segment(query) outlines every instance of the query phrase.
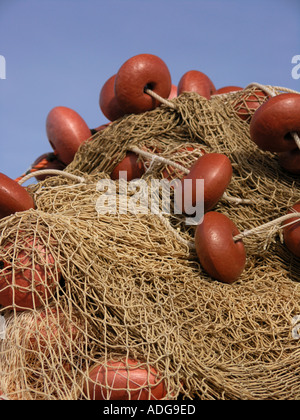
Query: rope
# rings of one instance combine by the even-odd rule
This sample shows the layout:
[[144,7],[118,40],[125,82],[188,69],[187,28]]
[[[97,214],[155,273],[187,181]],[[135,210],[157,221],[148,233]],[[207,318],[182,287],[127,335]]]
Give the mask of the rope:
[[257,87],[263,91],[269,96],[276,96],[276,92],[274,91],[274,87],[261,84],[256,82],[252,82],[244,89],[247,89],[253,87]]
[[29,169],[23,174],[19,177],[14,180],[17,182],[18,182],[28,174],[36,172],[40,170],[47,169],[48,163],[53,161],[58,160],[56,151],[53,152],[49,153],[48,153],[46,157],[41,160],[41,161],[34,165],[31,165]]
[[276,86],[264,85],[256,82],[252,82],[248,86],[247,85],[245,89],[253,87],[257,87],[264,91],[270,96],[276,96],[279,92],[283,92],[290,93],[300,94],[298,91],[284,87]]
[[293,138],[296,143],[298,148],[300,149],[300,137],[297,132],[292,132],[291,134]]
[[[291,218],[299,217],[299,218],[289,224],[290,225],[295,223],[300,222],[300,212],[295,212],[280,217],[260,226],[257,227],[249,230],[247,230],[235,236],[234,237],[233,239],[235,242],[240,240],[244,238],[245,237],[259,233],[264,231],[274,226],[279,225],[286,220],[290,219]],[[287,226],[287,225],[281,226],[283,225],[277,227],[281,228]]]
[[174,103],[162,97],[150,89],[146,88],[145,87],[144,92],[148,94],[157,100],[166,105],[170,107],[170,108],[177,109],[177,108]]
[[287,93],[291,93],[300,94],[298,91],[288,88],[284,87],[277,86],[273,86],[274,89],[278,91],[282,91]]
[[127,149],[135,153],[144,157],[152,160],[156,160],[167,165],[168,164],[178,169],[187,174],[190,171],[183,166],[173,161],[156,154],[142,150],[137,147],[133,147],[129,149]]
[[44,169],[46,170],[41,170],[30,173],[26,175],[17,182],[21,185],[31,178],[36,176],[43,175],[60,175],[72,180],[77,181],[81,183],[85,182],[85,178],[71,174],[64,171],[52,169]]

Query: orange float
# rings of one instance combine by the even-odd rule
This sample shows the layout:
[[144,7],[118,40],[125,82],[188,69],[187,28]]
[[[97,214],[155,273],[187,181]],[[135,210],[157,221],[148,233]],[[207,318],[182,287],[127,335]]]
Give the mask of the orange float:
[[178,84],[178,96],[184,92],[195,92],[209,100],[214,93],[215,93],[216,89],[212,81],[207,75],[202,72],[195,70],[190,70],[183,75],[180,80]]
[[253,116],[250,125],[250,134],[252,141],[256,143],[262,150],[273,152],[283,152],[295,149],[297,146],[291,135],[292,131],[300,134],[300,95],[292,93],[284,93],[279,95],[272,97],[265,103],[260,106]]
[[0,305],[6,308],[14,308],[19,311],[36,308],[43,306],[44,301],[50,298],[51,294],[60,280],[61,276],[60,272],[55,266],[55,262],[54,258],[46,249],[43,243],[37,238],[24,238],[20,239],[18,245],[23,246],[14,251],[14,243],[5,245],[3,249],[7,250],[7,256],[4,256],[0,262]]
[[[204,180],[204,197],[201,197],[204,203],[204,212],[206,212],[216,205],[224,193],[230,182],[232,175],[232,166],[230,161],[226,155],[218,153],[207,153],[200,157],[191,168],[189,174],[185,175],[181,180],[181,186],[175,188],[183,192],[175,194],[175,202],[178,209],[182,208],[185,214],[191,214],[197,200],[197,180]],[[192,182],[187,183],[186,180],[191,180]]]
[[173,84],[172,84],[170,93],[168,99],[170,100],[175,98],[176,96],[177,98],[177,86]]
[[151,110],[161,105],[161,102],[151,96],[144,91],[148,88],[163,98],[168,98],[170,94],[172,85],[170,72],[163,60],[156,56],[151,54],[141,54],[133,57],[126,61],[120,68],[116,76],[115,83],[115,95],[122,110],[127,114],[135,113],[137,114]]
[[[149,163],[149,159],[140,160],[139,155],[131,151],[126,152],[125,158],[116,165],[111,174],[111,179],[116,180],[121,178],[125,179],[125,178],[121,172],[126,172],[126,178],[128,182],[134,179],[139,179],[145,173]],[[149,147],[143,146],[142,151],[148,152],[154,154],[160,151],[155,147]]]
[[49,113],[46,120],[46,130],[48,139],[53,149],[57,154],[58,159],[68,166],[72,162],[77,151],[81,144],[91,137],[91,132],[85,121],[83,119],[77,112],[69,108],[61,106],[59,106],[52,109]]
[[111,174],[111,179],[116,180],[124,177],[122,176],[121,172],[126,172],[126,178],[128,182],[134,179],[141,178],[145,172],[145,168],[143,162],[139,158],[134,152],[128,151],[124,159],[116,165]]
[[233,238],[240,233],[234,223],[226,216],[217,212],[209,212],[204,215],[203,221],[197,226],[195,234],[195,240],[196,252],[201,265],[208,274],[214,279],[230,284],[237,280],[243,271],[246,263],[246,253],[243,242],[240,240],[235,242]]
[[166,388],[164,382],[160,379],[156,370],[152,367],[148,367],[144,364],[142,364],[136,360],[126,359],[127,360],[115,361],[111,360],[106,363],[100,364],[95,366],[90,370],[88,382],[84,386],[84,394],[93,400],[162,400],[167,394]]
[[284,152],[279,153],[278,156],[278,161],[280,166],[285,170],[290,173],[294,175],[300,175],[300,149],[296,148],[298,149],[291,150]]
[[[283,234],[284,242],[287,248],[296,256],[300,258],[300,219],[299,217],[295,217],[287,220],[283,223]],[[293,205],[293,206],[291,210],[289,210],[287,214],[290,214],[294,212],[300,213],[300,201]],[[297,222],[292,224],[291,223],[291,222]],[[296,221],[299,220],[298,222]]]
[[100,92],[99,99],[99,105],[102,112],[108,120],[112,122],[120,118],[126,114],[121,108],[119,104],[115,95],[115,89],[114,91],[115,81],[116,75],[113,75],[106,81],[102,88]]
[[1,173],[0,174],[0,219],[8,216],[13,214],[17,212],[25,211],[30,209],[35,208],[34,200],[30,195],[27,190],[12,179]]
[[215,95],[223,94],[243,90],[243,88],[238,86],[224,86],[224,87],[217,89],[214,94]]

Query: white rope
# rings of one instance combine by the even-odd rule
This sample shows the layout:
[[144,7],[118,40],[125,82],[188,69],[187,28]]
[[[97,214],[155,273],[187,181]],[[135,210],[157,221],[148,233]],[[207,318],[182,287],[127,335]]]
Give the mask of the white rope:
[[275,86],[266,85],[255,82],[253,82],[248,85],[245,89],[253,87],[257,87],[266,93],[270,96],[276,96],[281,92],[291,93],[300,94],[300,92],[285,87]]
[[273,90],[274,89],[278,91],[286,92],[287,93],[291,93],[300,94],[300,92],[297,91],[289,88],[277,86],[273,86]]
[[297,146],[300,150],[300,138],[297,132],[292,132],[291,134],[294,140],[297,145]]
[[173,161],[163,157],[154,153],[148,152],[138,148],[139,147],[133,147],[129,149],[127,149],[137,154],[149,159],[158,161],[162,163],[167,165],[168,164],[178,169],[187,174],[188,172],[189,174],[189,170],[183,166]]
[[261,90],[265,92],[268,96],[276,96],[277,94],[272,86],[269,86],[261,84],[256,82],[252,82],[244,89],[247,89],[253,87],[257,87]]
[[278,228],[283,228],[287,225],[281,225],[282,222],[291,218],[299,218],[294,221],[288,224],[289,225],[299,222],[300,222],[300,212],[294,212],[280,217],[255,228],[248,230],[245,231],[235,236],[234,237],[233,239],[235,242],[240,240],[244,238],[245,237],[260,233],[261,232],[265,231],[274,226],[278,225]]
[[85,178],[71,174],[64,171],[52,169],[44,169],[46,170],[42,170],[36,171],[25,176],[17,182],[21,185],[31,178],[34,177],[41,175],[59,175],[72,180],[77,181],[81,183],[85,182]]
[[145,94],[146,93],[153,97],[155,99],[168,106],[173,109],[177,109],[176,105],[172,102],[162,97],[150,89],[146,88],[144,90]]

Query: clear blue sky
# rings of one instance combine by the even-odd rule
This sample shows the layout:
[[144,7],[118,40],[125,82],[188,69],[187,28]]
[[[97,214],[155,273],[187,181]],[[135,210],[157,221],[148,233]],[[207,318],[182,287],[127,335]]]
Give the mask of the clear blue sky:
[[0,171],[13,178],[22,174],[39,155],[52,150],[46,136],[45,123],[48,112],[55,106],[67,106],[77,111],[92,129],[107,122],[98,105],[99,92],[107,79],[118,71],[119,67],[129,58],[140,53],[157,54],[168,65],[173,83],[177,84],[181,76],[188,70],[200,70],[209,76],[217,88],[227,85],[238,85],[243,87],[254,81],[266,84],[285,86],[300,91],[300,81],[292,78],[292,57],[300,54],[300,0],[67,0],[0,0],[0,54],[6,58],[6,79],[0,80]]

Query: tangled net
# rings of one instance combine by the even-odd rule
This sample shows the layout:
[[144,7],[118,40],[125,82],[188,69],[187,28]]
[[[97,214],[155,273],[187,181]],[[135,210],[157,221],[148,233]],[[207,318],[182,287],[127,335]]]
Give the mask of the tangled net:
[[[0,221],[0,260],[6,262],[2,272],[11,271],[13,280],[7,287],[7,294],[22,294],[33,301],[33,309],[22,311],[22,299],[0,312],[5,320],[5,337],[0,340],[0,390],[7,399],[89,399],[93,397],[87,385],[92,367],[100,364],[108,368],[115,362],[123,361],[129,372],[131,368],[129,360],[138,361],[138,367],[147,371],[145,384],[134,384],[140,393],[146,391],[149,398],[155,398],[155,385],[164,384],[161,399],[298,399],[300,395],[300,343],[292,335],[292,318],[300,314],[300,261],[287,250],[282,240],[279,228],[244,238],[247,255],[246,267],[238,281],[231,285],[215,281],[201,268],[192,244],[196,226],[187,226],[182,216],[172,213],[161,216],[147,212],[133,214],[120,212],[124,194],[120,181],[114,181],[117,193],[116,214],[101,213],[95,208],[100,195],[97,182],[110,179],[111,170],[133,149],[160,155],[166,161],[150,159],[141,153],[140,157],[147,169],[143,178],[148,185],[153,178],[161,178],[164,170],[171,171],[173,178],[182,177],[181,165],[187,168],[201,155],[200,147],[206,152],[224,153],[232,162],[233,176],[226,193],[214,209],[227,215],[242,232],[282,216],[300,198],[298,179],[281,169],[274,154],[261,151],[249,138],[249,120],[240,118],[239,111],[245,107],[251,119],[251,112],[245,99],[245,91],[262,104],[267,97],[256,96],[257,87],[250,87],[242,91],[215,96],[208,100],[191,91],[172,100],[174,107],[164,104],[152,111],[137,115],[128,115],[112,123],[81,146],[74,159],[64,172],[74,175],[73,179],[64,177],[64,173],[27,187],[36,204],[36,209],[14,214]],[[21,288],[13,281],[20,270],[32,280],[30,291]],[[103,385],[102,396],[109,398],[117,386],[108,382]],[[123,390],[128,399],[132,397],[132,388],[129,380]],[[180,166],[171,167],[166,160],[176,161]]]

